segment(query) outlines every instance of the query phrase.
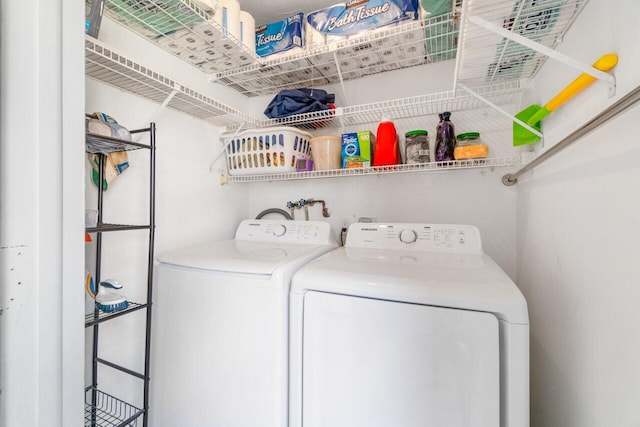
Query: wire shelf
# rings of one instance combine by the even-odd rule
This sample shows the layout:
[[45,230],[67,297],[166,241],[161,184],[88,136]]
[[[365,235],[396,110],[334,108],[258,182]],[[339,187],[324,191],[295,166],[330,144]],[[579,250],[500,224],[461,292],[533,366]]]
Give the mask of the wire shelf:
[[253,118],[235,109],[197,92],[122,55],[116,52],[104,44],[88,36],[85,39],[85,67],[87,76],[159,103],[165,102],[170,95],[175,92],[167,105],[190,115],[207,120],[217,125],[222,126],[236,125],[243,122],[252,122]]
[[93,312],[85,314],[85,327],[93,326],[93,325],[104,322],[104,321],[119,317],[125,314],[142,309],[147,307],[147,304],[142,304],[129,301],[126,309],[114,312],[103,312],[102,310],[98,310],[98,313]]
[[[308,130],[333,127],[345,127],[379,122],[383,114],[392,120],[396,120],[433,115],[445,111],[457,112],[485,108],[487,105],[461,88],[456,91],[448,91],[411,97],[359,105],[297,115],[279,119],[256,121],[251,125],[257,128],[263,128],[277,126],[292,126]],[[496,105],[519,104],[524,88],[520,81],[513,81],[484,86],[476,89],[477,93]],[[237,130],[238,126],[232,126],[226,129],[230,132]]]
[[103,223],[93,227],[88,227],[84,230],[88,233],[105,232],[123,231],[134,230],[147,230],[151,228],[149,225],[138,225],[116,224]]
[[316,87],[320,85],[337,83],[379,73],[431,63],[454,59],[457,51],[458,20],[456,14],[449,13],[420,21],[414,21],[394,26],[382,27],[348,39],[326,45],[310,45],[302,52],[271,59],[267,57],[252,65],[217,73],[217,80],[250,97],[272,94],[284,89],[304,87]]
[[85,391],[85,427],[136,427],[138,418],[144,413],[144,411],[97,389],[90,387]]
[[256,62],[258,57],[231,34],[226,34],[222,27],[212,19],[215,11],[203,8],[191,0],[105,0],[105,12],[109,17],[183,60],[209,73],[235,68]]
[[365,168],[328,170],[324,171],[299,172],[245,176],[227,176],[228,182],[262,182],[307,179],[328,178],[333,178],[349,176],[378,175],[405,173],[430,173],[464,169],[504,167],[510,167],[519,166],[521,162],[520,156],[505,156],[480,159],[448,161],[449,162],[435,162],[419,164],[406,164]]
[[466,0],[462,14],[457,71],[457,81],[473,86],[503,81],[533,78],[547,59],[544,55],[472,23],[467,19],[471,16],[475,16],[550,48],[556,48],[569,28],[588,0]]
[[275,93],[286,88],[314,86],[340,82],[340,73],[345,81],[372,74],[455,58],[457,47],[457,15],[452,13],[399,25],[383,27],[330,45],[311,45],[303,52],[273,59],[268,57],[260,58],[233,35],[225,33],[222,27],[212,19],[214,11],[204,9],[191,0],[105,0],[106,15],[188,63],[208,73],[215,74],[221,82],[248,96],[257,96]]
[[248,96],[257,96],[274,93],[286,88],[314,86],[339,82],[341,73],[344,80],[348,80],[387,71],[451,59],[456,57],[458,27],[457,14],[451,13],[398,25],[384,27],[328,45],[310,45],[303,53],[288,55],[276,59],[259,57],[232,34],[228,34],[214,19],[215,11],[204,7],[202,3],[189,0],[105,0],[105,12],[107,16],[188,63],[210,74],[215,74],[220,81]]
[[102,135],[87,133],[86,136],[86,152],[95,154],[100,153],[105,154],[117,151],[129,151],[141,149],[151,149],[150,145],[137,143],[136,142],[109,137]]

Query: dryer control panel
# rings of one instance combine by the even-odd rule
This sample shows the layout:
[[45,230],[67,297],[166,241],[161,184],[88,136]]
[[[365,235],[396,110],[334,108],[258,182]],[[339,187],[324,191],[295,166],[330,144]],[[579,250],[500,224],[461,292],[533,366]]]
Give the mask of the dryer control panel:
[[482,252],[481,242],[479,230],[474,226],[468,225],[442,224],[394,223],[357,223],[350,225],[347,236],[346,247],[358,247],[362,248],[452,252],[469,253],[478,253]]
[[274,242],[316,244],[332,244],[336,242],[332,238],[331,229],[329,223],[320,221],[309,221],[245,220],[239,226],[236,232],[235,240]]

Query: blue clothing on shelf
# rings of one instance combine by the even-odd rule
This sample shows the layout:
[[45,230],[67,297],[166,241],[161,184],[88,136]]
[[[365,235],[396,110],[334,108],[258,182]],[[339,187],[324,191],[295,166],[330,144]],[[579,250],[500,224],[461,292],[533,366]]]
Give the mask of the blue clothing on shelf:
[[269,104],[263,113],[270,118],[281,118],[296,114],[327,110],[333,108],[329,105],[335,101],[335,95],[319,89],[300,88],[302,89],[291,89],[280,91]]

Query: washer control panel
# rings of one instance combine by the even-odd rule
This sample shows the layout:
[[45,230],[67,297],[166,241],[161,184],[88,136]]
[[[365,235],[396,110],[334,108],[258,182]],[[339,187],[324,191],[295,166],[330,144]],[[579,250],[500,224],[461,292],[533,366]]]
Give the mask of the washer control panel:
[[245,220],[239,226],[236,232],[235,240],[241,240],[290,243],[308,243],[323,244],[334,243],[329,223],[318,221],[290,221],[284,220],[280,221],[270,220]]
[[434,251],[457,252],[482,252],[479,230],[475,226],[467,225],[441,224],[391,223],[356,223],[349,227],[346,244],[347,247],[358,247],[365,248]]

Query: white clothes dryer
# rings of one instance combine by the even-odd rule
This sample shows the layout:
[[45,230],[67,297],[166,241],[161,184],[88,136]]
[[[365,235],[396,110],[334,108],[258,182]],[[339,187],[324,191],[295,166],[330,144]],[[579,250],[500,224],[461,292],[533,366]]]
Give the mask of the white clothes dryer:
[[244,220],[239,226],[234,239],[203,244],[159,255],[155,271],[154,320],[151,359],[151,425],[159,427],[193,426],[238,427],[286,427],[288,423],[288,302],[291,278],[294,272],[308,262],[337,247],[328,223],[313,221]]
[[482,251],[479,230],[472,225],[396,224],[353,224],[349,229],[346,245],[320,257],[299,270],[293,277],[291,294],[290,371],[290,426],[373,427],[401,426],[406,427],[442,426],[451,427],[524,427],[529,425],[529,331],[526,301],[512,280]]

